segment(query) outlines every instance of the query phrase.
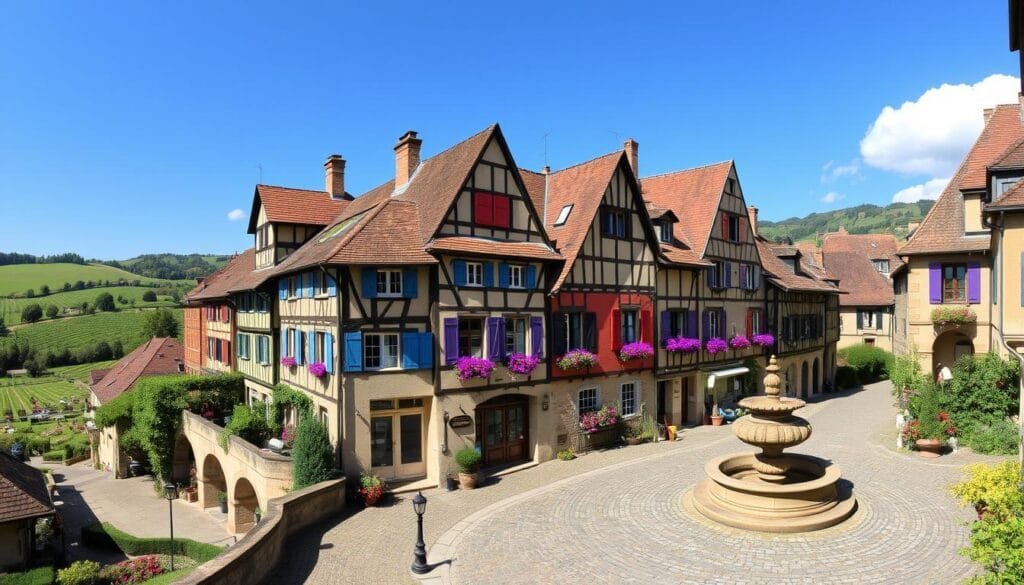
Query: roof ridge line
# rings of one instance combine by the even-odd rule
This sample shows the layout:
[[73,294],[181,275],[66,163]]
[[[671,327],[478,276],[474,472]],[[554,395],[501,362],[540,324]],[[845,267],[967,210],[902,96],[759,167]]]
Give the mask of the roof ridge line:
[[[593,157],[589,159],[563,168],[549,173],[549,176],[553,175],[578,167],[595,162],[600,159],[618,154],[624,154],[624,151],[618,150],[620,151],[613,151]],[[534,171],[528,171],[542,176],[544,174]]]
[[273,188],[290,190],[301,191],[305,191],[313,193],[317,193],[328,194],[326,190],[319,191],[314,189],[309,189],[279,185],[266,184],[262,183],[257,183],[255,187],[269,187]]
[[682,169],[651,175],[644,177],[640,177],[639,180],[642,181],[647,179],[658,178],[666,176],[699,170],[724,164],[734,164],[735,159],[728,159],[720,161],[706,164],[684,169]]

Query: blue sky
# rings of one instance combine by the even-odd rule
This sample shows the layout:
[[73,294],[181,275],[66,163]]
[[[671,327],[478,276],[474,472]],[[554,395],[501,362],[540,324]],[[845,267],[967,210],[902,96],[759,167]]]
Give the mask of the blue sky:
[[[346,156],[348,191],[359,194],[393,175],[393,143],[407,129],[418,130],[426,157],[495,122],[500,122],[519,165],[538,169],[546,161],[557,169],[618,148],[628,135],[639,140],[641,175],[735,159],[748,203],[757,205],[767,220],[867,202],[885,204],[905,188],[904,199],[935,192],[980,125],[979,100],[1013,101],[1013,82],[992,74],[1018,75],[1016,56],[1008,51],[1006,2],[676,2],[657,4],[612,2],[476,3],[215,3],[47,3],[0,2],[0,240],[0,250],[43,254],[74,250],[88,257],[123,258],[146,252],[231,252],[251,245],[244,220],[229,220],[232,209],[248,211],[256,182],[323,189],[322,163],[331,152]],[[887,105],[895,108],[863,150],[861,142]]]

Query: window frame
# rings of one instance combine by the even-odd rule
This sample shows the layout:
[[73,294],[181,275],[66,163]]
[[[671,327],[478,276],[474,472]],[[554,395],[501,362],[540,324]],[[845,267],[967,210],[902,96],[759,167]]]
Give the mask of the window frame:
[[326,363],[326,332],[320,331],[314,331],[313,362]]
[[727,228],[728,234],[728,241],[734,243],[738,243],[742,241],[740,216],[729,213],[727,217],[728,224]]
[[[941,265],[942,275],[942,303],[965,303],[967,300],[968,289],[969,269],[967,263],[944,263]],[[947,294],[948,283],[956,283],[956,290],[952,291],[956,296],[951,296]],[[947,270],[952,270],[954,278],[949,280],[946,277]],[[962,281],[955,277],[961,268],[963,276]],[[962,285],[958,284],[962,282]]]
[[[466,267],[466,286],[479,287],[483,287],[484,285],[483,262],[468,261],[465,263]],[[474,274],[478,278],[474,281]]]
[[714,272],[715,276],[713,286],[713,290],[722,290],[726,289],[726,277],[725,273],[727,269],[727,262],[723,260],[714,260]]
[[317,279],[315,284],[314,295],[317,297],[327,297],[329,294],[329,284],[327,275],[322,271],[316,271]]
[[660,221],[659,224],[659,238],[661,242],[670,244],[674,241],[673,236],[672,222],[668,221]]
[[574,204],[563,205],[553,225],[557,227],[564,225],[567,221],[570,215],[573,208]]
[[[565,348],[555,348],[556,353],[563,354],[575,349],[584,347],[584,312],[580,311],[565,311],[563,314],[565,318],[563,338],[565,342]],[[573,343],[574,337],[578,343]],[[573,334],[575,328],[575,337]]]
[[620,310],[620,340],[623,345],[639,341],[640,336],[639,325],[639,309],[631,307],[629,308],[624,308]]
[[724,324],[720,322],[722,307],[717,308],[711,308],[707,309],[708,313],[708,324],[709,330],[706,336],[708,339],[717,338],[726,338],[723,332]]
[[[528,355],[528,343],[529,341],[527,333],[528,329],[527,318],[520,316],[505,316],[505,336],[504,342],[505,355],[510,355],[513,353],[522,353]],[[521,335],[521,350],[516,348],[517,343],[520,339],[515,338],[517,333]],[[514,327],[517,323],[522,325],[518,328]]]
[[[620,413],[623,418],[631,418],[639,415],[639,411],[638,407],[639,383],[634,380],[632,381],[622,382],[619,389],[620,407]],[[628,403],[626,396],[626,387],[631,387],[632,395]],[[631,402],[631,409],[626,407]]]
[[526,288],[525,277],[526,270],[524,265],[514,264],[509,265],[509,288],[514,289],[522,289]]
[[286,338],[285,356],[288,357],[296,358],[295,335],[295,329],[290,327],[286,329],[287,333]]
[[745,264],[746,268],[744,272],[745,279],[741,284],[741,288],[745,290],[752,291],[757,290],[757,284],[755,281],[755,264]]
[[[401,269],[387,268],[378,268],[376,271],[375,289],[377,298],[401,298],[403,295],[403,272]],[[386,292],[381,292],[380,287],[383,283]],[[397,284],[397,292],[393,291]],[[384,278],[382,282],[382,274]]]
[[[459,343],[458,348],[459,357],[476,357],[481,358],[485,357],[485,326],[483,317],[464,317],[460,316],[458,319],[458,337]],[[473,341],[478,338],[479,353],[473,351]],[[465,329],[465,340],[469,343],[464,343],[464,324],[468,326]],[[468,327],[471,323],[475,323],[477,328]]]
[[888,259],[873,259],[872,262],[874,267],[879,273],[887,275],[890,273],[890,265]]
[[[601,408],[600,394],[599,387],[592,387],[582,388],[577,391],[577,410],[579,415],[598,410]],[[585,398],[587,402],[587,407],[583,406]]]
[[630,232],[628,222],[629,211],[624,209],[613,207],[603,207],[600,214],[601,230],[601,235],[608,238],[625,240],[630,238]]
[[[401,336],[396,332],[380,331],[382,332],[363,332],[363,353],[362,357],[363,369],[367,371],[376,371],[401,369]],[[394,365],[385,365],[385,347],[391,347],[390,338],[394,338],[393,348],[395,348],[394,359]],[[375,346],[377,350],[376,360],[378,365],[370,365],[369,360],[369,352],[371,346]],[[370,341],[372,339],[376,340],[375,344]]]
[[756,335],[764,333],[764,328],[763,317],[761,309],[751,309],[751,335]]
[[288,300],[292,300],[298,298],[298,286],[299,288],[298,279],[296,276],[293,275],[288,277],[288,285],[287,296]]

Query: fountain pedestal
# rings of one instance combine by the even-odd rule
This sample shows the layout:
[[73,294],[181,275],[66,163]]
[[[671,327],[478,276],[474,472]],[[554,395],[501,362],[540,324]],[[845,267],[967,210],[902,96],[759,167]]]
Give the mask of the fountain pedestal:
[[802,443],[810,437],[812,429],[808,421],[794,415],[794,411],[806,405],[803,400],[780,397],[777,359],[772,355],[764,381],[766,395],[746,398],[738,404],[751,413],[733,423],[734,433],[744,442],[761,449],[759,453],[733,454],[710,460],[705,467],[707,478],[695,487],[692,494],[693,506],[705,517],[728,526],[764,532],[807,532],[833,526],[850,517],[856,509],[856,502],[848,482],[841,482],[841,471],[837,465],[810,455],[784,453],[785,449]]

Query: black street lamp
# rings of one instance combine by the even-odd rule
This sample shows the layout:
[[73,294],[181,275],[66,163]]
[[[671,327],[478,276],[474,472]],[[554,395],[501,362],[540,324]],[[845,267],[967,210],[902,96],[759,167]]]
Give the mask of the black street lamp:
[[173,482],[168,482],[164,484],[165,496],[169,504],[170,530],[170,571],[174,572],[174,544],[173,521],[173,500],[178,497],[178,492],[177,487]]
[[423,515],[425,511],[427,500],[422,494],[422,492],[418,492],[412,501],[414,511],[417,516],[418,527],[417,532],[417,541],[414,550],[414,560],[411,566],[412,572],[416,574],[423,574],[429,572],[430,568],[427,564],[426,551],[423,536]]

